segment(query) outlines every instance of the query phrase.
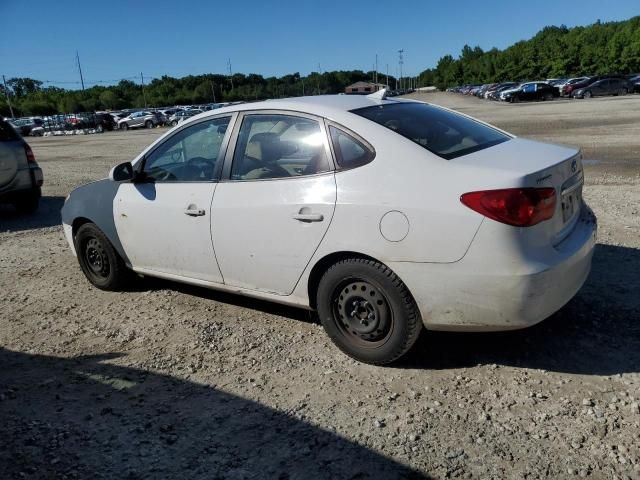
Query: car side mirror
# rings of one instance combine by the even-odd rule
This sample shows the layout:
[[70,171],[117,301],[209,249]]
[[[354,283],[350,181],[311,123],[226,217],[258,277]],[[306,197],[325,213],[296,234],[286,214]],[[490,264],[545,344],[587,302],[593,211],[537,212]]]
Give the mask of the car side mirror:
[[131,162],[124,162],[112,168],[109,174],[109,179],[113,181],[119,182],[133,180],[134,176],[134,170]]

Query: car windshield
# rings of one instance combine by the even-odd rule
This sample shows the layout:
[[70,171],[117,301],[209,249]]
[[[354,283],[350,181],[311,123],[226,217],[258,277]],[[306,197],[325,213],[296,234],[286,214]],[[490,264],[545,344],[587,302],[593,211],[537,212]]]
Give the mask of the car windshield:
[[356,114],[380,124],[413,141],[431,152],[445,159],[451,159],[482,150],[509,140],[510,137],[493,128],[459,114],[424,103],[392,103],[352,110]]

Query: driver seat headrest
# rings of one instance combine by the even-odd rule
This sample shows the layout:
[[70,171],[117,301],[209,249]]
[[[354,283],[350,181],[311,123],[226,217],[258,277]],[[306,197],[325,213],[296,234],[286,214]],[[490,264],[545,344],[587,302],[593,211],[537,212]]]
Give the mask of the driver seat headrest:
[[281,158],[282,154],[282,148],[280,138],[276,133],[270,132],[255,133],[248,142],[246,150],[246,156],[259,161],[267,163],[273,162]]

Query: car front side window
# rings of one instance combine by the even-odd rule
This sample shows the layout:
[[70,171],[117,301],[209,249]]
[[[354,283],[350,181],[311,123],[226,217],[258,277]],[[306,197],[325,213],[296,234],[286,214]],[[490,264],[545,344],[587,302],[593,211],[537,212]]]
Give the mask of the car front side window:
[[157,148],[146,158],[141,176],[147,181],[162,182],[198,182],[214,180],[217,162],[221,155],[222,146],[226,131],[231,117],[226,117],[212,119],[189,126],[173,135]]
[[325,136],[318,121],[304,117],[280,114],[252,114],[244,117],[238,136],[231,171],[231,180],[257,180],[294,177],[325,172],[330,170],[328,158],[325,147]]

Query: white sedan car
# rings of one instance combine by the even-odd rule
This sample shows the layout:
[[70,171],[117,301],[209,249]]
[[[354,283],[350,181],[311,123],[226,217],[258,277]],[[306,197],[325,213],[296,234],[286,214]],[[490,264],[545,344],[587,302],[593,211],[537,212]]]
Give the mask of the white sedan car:
[[121,289],[135,272],[316,310],[328,335],[343,352],[363,362],[386,365],[409,351],[422,329],[473,331],[507,330],[528,327],[552,315],[575,295],[589,274],[596,233],[596,219],[582,199],[583,173],[579,150],[517,138],[494,127],[442,107],[415,101],[386,98],[379,93],[367,96],[313,96],[235,105],[200,114],[166,133],[132,161],[113,167],[108,179],[81,186],[70,194],[62,210],[64,231],[86,277],[99,289]]

